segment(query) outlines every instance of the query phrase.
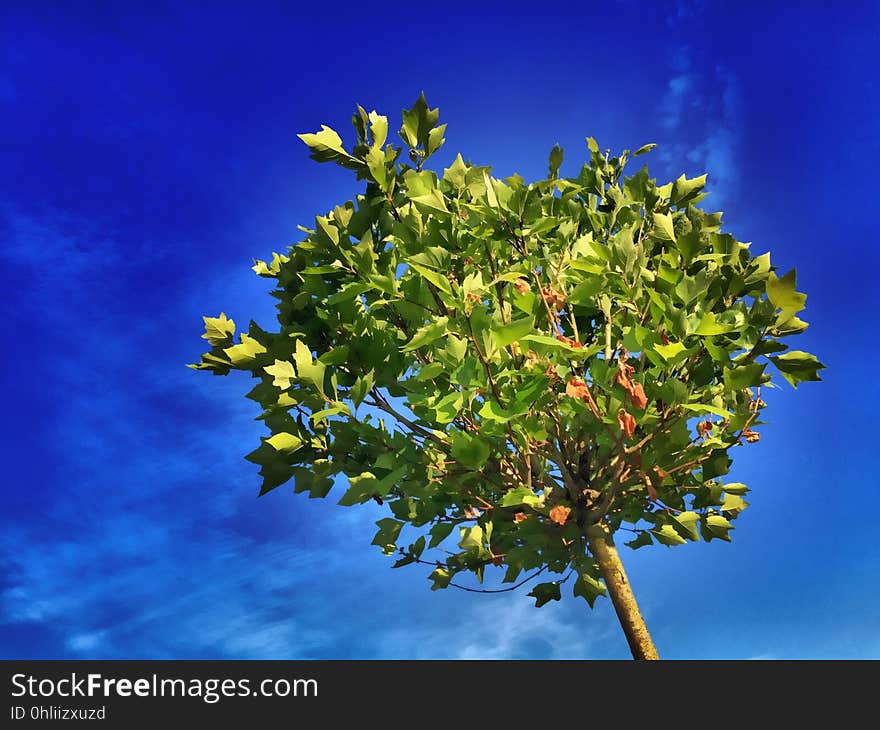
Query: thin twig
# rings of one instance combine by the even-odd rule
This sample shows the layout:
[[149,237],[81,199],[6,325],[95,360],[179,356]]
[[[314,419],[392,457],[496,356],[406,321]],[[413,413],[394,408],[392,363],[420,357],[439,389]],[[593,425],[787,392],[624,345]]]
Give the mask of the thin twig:
[[534,573],[515,584],[507,588],[501,589],[478,589],[472,588],[451,582],[447,585],[469,592],[478,593],[500,593],[513,591],[535,578],[548,568],[547,564]]

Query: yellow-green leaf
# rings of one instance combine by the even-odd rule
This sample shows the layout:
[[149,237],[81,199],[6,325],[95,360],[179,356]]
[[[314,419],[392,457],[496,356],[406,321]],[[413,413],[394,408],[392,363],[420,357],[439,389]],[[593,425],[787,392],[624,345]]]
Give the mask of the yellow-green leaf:
[[234,320],[228,319],[222,311],[218,317],[203,317],[205,325],[205,332],[201,337],[207,340],[213,345],[221,345],[228,344],[231,340],[235,332],[235,324]]
[[670,213],[661,214],[659,213],[653,213],[654,231],[662,238],[668,239],[674,242],[676,241],[674,230],[672,217]]

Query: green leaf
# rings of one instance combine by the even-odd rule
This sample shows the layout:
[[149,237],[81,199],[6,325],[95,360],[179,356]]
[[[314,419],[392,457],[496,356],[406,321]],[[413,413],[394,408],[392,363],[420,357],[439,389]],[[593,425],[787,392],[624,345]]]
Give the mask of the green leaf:
[[316,424],[331,417],[332,416],[341,414],[350,415],[350,411],[347,405],[340,403],[337,405],[331,406],[325,409],[312,413],[311,418],[312,423]]
[[488,204],[493,208],[499,208],[499,203],[494,188],[493,181],[484,167],[483,172],[483,181]]
[[436,321],[430,322],[417,330],[412,339],[405,345],[401,349],[402,352],[410,352],[425,346],[448,334],[448,317],[440,317]]
[[731,418],[733,414],[729,411],[709,404],[699,403],[688,403],[686,404],[680,404],[680,407],[693,412],[702,413],[710,413],[721,417],[727,419]]
[[605,288],[606,284],[603,277],[599,276],[592,276],[581,282],[569,292],[567,299],[569,305],[581,305],[593,307],[597,294]]
[[224,349],[225,353],[234,367],[246,367],[254,362],[257,356],[266,352],[266,348],[259,342],[245,333],[241,334],[241,343]]
[[386,143],[388,128],[388,120],[386,116],[379,115],[374,110],[367,115],[370,123],[370,130],[372,137],[372,146],[375,148],[381,148]]
[[767,280],[771,267],[771,260],[770,253],[768,252],[752,259],[749,265],[749,273],[745,280],[746,285],[759,281]]
[[379,546],[386,555],[392,554],[397,550],[396,541],[404,523],[390,518],[383,518],[375,523],[379,528],[371,544]]
[[451,454],[453,458],[465,466],[475,470],[479,470],[483,468],[490,454],[490,448],[488,443],[484,439],[463,433],[454,434],[452,438]]
[[633,157],[639,156],[648,152],[655,148],[657,146],[656,143],[649,143],[640,147],[633,153]]
[[475,525],[471,527],[460,527],[461,540],[459,546],[462,550],[479,553],[484,552],[483,537],[483,528],[479,525]]
[[748,487],[742,483],[730,483],[723,486],[723,490],[729,494],[739,495],[743,495],[749,491]]
[[817,371],[827,368],[811,354],[801,351],[791,351],[782,355],[770,357],[783,376],[795,389],[798,383],[812,381],[822,381]]
[[452,292],[449,281],[445,276],[434,270],[422,265],[410,261],[407,265],[436,287],[447,294],[451,294]]
[[751,363],[753,364],[742,365],[732,368],[724,367],[723,374],[725,385],[729,390],[740,390],[761,384],[763,373],[767,363]]
[[701,523],[701,532],[704,539],[708,542],[716,538],[731,542],[729,531],[734,529],[730,522],[722,516],[717,514],[713,514],[706,517]]
[[741,496],[725,491],[725,494],[721,509],[724,516],[730,520],[738,516],[740,513],[750,505]]
[[781,337],[800,333],[807,329],[808,323],[795,316],[788,317],[786,312],[780,312],[780,316],[777,318],[776,323],[770,331],[773,335]]
[[669,524],[666,524],[661,526],[663,527],[652,529],[651,531],[657,541],[667,546],[672,546],[685,544],[686,540],[680,536],[673,526]]
[[592,609],[596,600],[599,596],[606,595],[606,588],[601,581],[586,573],[579,573],[573,588],[573,595],[582,597],[587,601]]
[[558,144],[555,144],[550,153],[549,158],[549,179],[556,179],[558,176],[558,172],[563,160],[564,151]]
[[677,514],[670,515],[677,525],[676,529],[685,537],[693,541],[698,541],[699,537],[697,526],[700,516],[696,512],[690,511],[687,511]]
[[694,198],[705,185],[707,177],[705,174],[696,178],[687,179],[683,174],[674,182],[670,199],[670,204],[680,207],[685,203]]
[[673,342],[667,345],[655,344],[652,348],[667,362],[674,360],[679,354],[686,350],[686,348],[684,344],[680,342]]
[[723,334],[731,331],[732,326],[725,323],[720,323],[716,321],[715,314],[710,311],[705,314],[694,333],[703,336],[710,336]]
[[[261,496],[287,481],[294,475],[294,469],[289,462],[294,459],[292,455],[293,451],[288,449],[277,449],[270,444],[268,439],[262,441],[258,448],[246,455],[246,460],[261,466],[259,473],[263,478],[263,482],[260,492]],[[282,438],[274,441],[282,447],[288,445],[292,446],[293,442]]]
[[433,172],[426,170],[420,171],[408,170],[403,177],[403,183],[410,197],[415,197],[427,195],[431,193],[436,189],[435,176]]
[[[447,369],[443,362],[435,361],[422,366],[414,377],[414,379],[419,381],[426,380],[433,380]],[[458,362],[461,358],[454,360],[454,362]]]
[[297,135],[311,150],[311,158],[320,162],[332,161],[350,169],[358,169],[363,167],[363,163],[352,156],[344,149],[341,138],[334,130],[325,125],[321,125],[321,130],[316,133],[301,134]]
[[583,358],[589,357],[594,351],[590,348],[579,348],[573,347],[554,338],[544,335],[527,335],[520,338],[521,341],[534,342],[569,353],[578,354]]
[[586,140],[589,149],[593,154],[598,154],[599,148],[597,141],[592,137],[587,137]]
[[676,241],[674,230],[672,217],[670,213],[663,214],[657,213],[653,213],[654,231],[661,238]]
[[445,123],[430,130],[426,147],[426,157],[431,155],[439,149],[445,142],[444,132],[447,126]]
[[523,504],[534,507],[542,505],[545,497],[536,495],[533,490],[525,486],[522,486],[511,489],[504,494],[499,503],[500,507],[514,507]]
[[649,531],[645,530],[640,532],[637,537],[630,541],[623,543],[632,549],[637,549],[641,547],[653,545],[653,541]]
[[445,203],[445,199],[442,193],[439,189],[433,189],[430,193],[423,195],[415,196],[411,196],[410,200],[418,206],[425,209],[428,212],[433,212],[450,213]]
[[449,168],[444,169],[443,179],[447,181],[455,190],[462,190],[465,186],[467,167],[464,163],[463,159],[459,153]]
[[365,158],[367,166],[373,178],[379,186],[381,190],[387,192],[391,191],[394,178],[387,168],[385,154],[381,149],[375,147],[370,149]]
[[434,409],[436,414],[436,419],[439,423],[443,424],[452,422],[457,416],[463,404],[463,394],[459,391],[453,391],[437,401],[434,405]]
[[675,288],[675,293],[687,307],[695,300],[704,296],[709,283],[707,274],[705,270],[701,270],[694,276],[684,275]]
[[281,432],[273,435],[265,441],[277,451],[286,454],[290,454],[299,449],[302,445],[302,440],[295,435],[285,432]]
[[511,407],[504,409],[495,400],[489,400],[484,403],[478,414],[483,418],[499,422],[506,422],[524,414],[529,410],[529,404],[514,403]]
[[669,404],[683,404],[689,397],[688,385],[676,378],[668,378],[662,385],[658,392],[658,396],[664,401]]
[[359,474],[349,477],[349,487],[338,502],[339,505],[346,506],[352,506],[356,504],[361,504],[366,502],[375,496],[385,496],[380,493],[382,489],[379,481],[374,474],[368,471],[365,471]]
[[273,365],[265,367],[264,370],[268,375],[273,376],[273,385],[284,390],[290,388],[290,380],[296,378],[296,373],[291,363],[286,361],[281,361],[276,359]]
[[205,331],[201,338],[208,340],[211,345],[220,346],[230,343],[235,332],[235,322],[227,318],[225,313],[221,312],[218,318],[204,317]]
[[560,587],[558,582],[549,582],[535,585],[533,589],[527,595],[536,599],[535,607],[540,607],[552,600],[559,601],[561,597]]
[[312,385],[322,396],[326,397],[324,393],[324,383],[325,365],[318,360],[313,360],[312,354],[307,345],[301,340],[297,340],[294,355],[298,378],[303,381]]
[[718,477],[728,473],[732,459],[728,456],[726,451],[719,449],[713,451],[711,456],[703,462],[702,467],[703,477],[704,481]]
[[696,229],[691,230],[677,237],[676,244],[682,255],[685,265],[688,267],[702,246],[702,241],[700,231]]
[[454,335],[449,335],[447,338],[447,343],[445,352],[453,363],[460,363],[466,355],[468,344],[467,340],[458,337]]
[[766,291],[769,299],[775,307],[781,309],[789,317],[804,309],[806,298],[805,294],[796,292],[796,271],[793,269],[781,278],[777,278],[776,273],[770,272],[766,281]]
[[437,522],[429,531],[431,535],[431,539],[428,545],[428,548],[433,548],[439,545],[451,533],[455,526],[454,522]]
[[430,132],[437,123],[439,116],[439,108],[429,109],[423,92],[416,101],[410,110],[403,110],[403,125],[399,133],[402,139],[412,148],[421,146],[427,149]]
[[438,567],[430,574],[429,579],[433,584],[431,588],[432,591],[447,588],[451,580],[452,576],[446,568]]
[[492,330],[492,335],[495,342],[499,348],[503,348],[512,343],[519,340],[534,329],[533,325],[533,321],[531,317],[525,317],[504,325]]
[[367,395],[374,385],[374,371],[372,370],[358,377],[355,382],[350,391],[350,396],[356,408],[359,407]]

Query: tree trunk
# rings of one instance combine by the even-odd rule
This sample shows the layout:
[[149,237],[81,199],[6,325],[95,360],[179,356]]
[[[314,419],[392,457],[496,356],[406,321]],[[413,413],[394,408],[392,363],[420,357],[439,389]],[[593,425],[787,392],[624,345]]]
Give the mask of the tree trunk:
[[640,612],[622,563],[609,531],[602,523],[591,528],[588,535],[590,549],[597,562],[620,623],[622,627],[634,659],[639,660],[658,660],[659,656]]

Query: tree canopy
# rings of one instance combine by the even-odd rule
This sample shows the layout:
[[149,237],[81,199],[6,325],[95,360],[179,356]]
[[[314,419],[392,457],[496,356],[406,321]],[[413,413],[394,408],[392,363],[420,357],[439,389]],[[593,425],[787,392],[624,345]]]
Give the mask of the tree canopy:
[[347,148],[334,129],[299,135],[316,161],[338,164],[364,182],[363,193],[318,217],[299,243],[254,265],[256,275],[274,280],[279,322],[270,331],[253,322],[241,333],[225,314],[204,319],[210,349],[194,367],[222,376],[233,370],[247,371],[258,381],[247,396],[259,404],[268,434],[247,458],[259,466],[263,494],[291,480],[294,491],[324,498],[338,482],[339,504],[349,506],[374,500],[389,509],[372,541],[400,565],[425,564],[434,590],[456,585],[473,589],[497,566],[501,583],[515,586],[544,574],[530,591],[538,606],[560,597],[560,585],[573,575],[572,590],[591,605],[606,589],[589,541],[590,529],[627,530],[629,547],[731,539],[732,523],[747,506],[745,484],[728,479],[733,448],[758,441],[767,390],[780,376],[793,386],[818,379],[822,365],[814,356],[783,344],[808,326],[798,317],[807,297],[796,290],[795,270],[781,275],[769,258],[722,230],[722,213],[703,211],[706,175],[657,184],[644,166],[626,177],[625,166],[655,145],[613,155],[587,137],[588,158],[575,177],[561,177],[563,149],[551,148],[547,178],[527,184],[518,174],[502,179],[459,156],[440,174],[425,165],[444,142],[446,126],[422,96],[403,115],[399,145],[390,142],[388,117],[356,107],[354,144]]

